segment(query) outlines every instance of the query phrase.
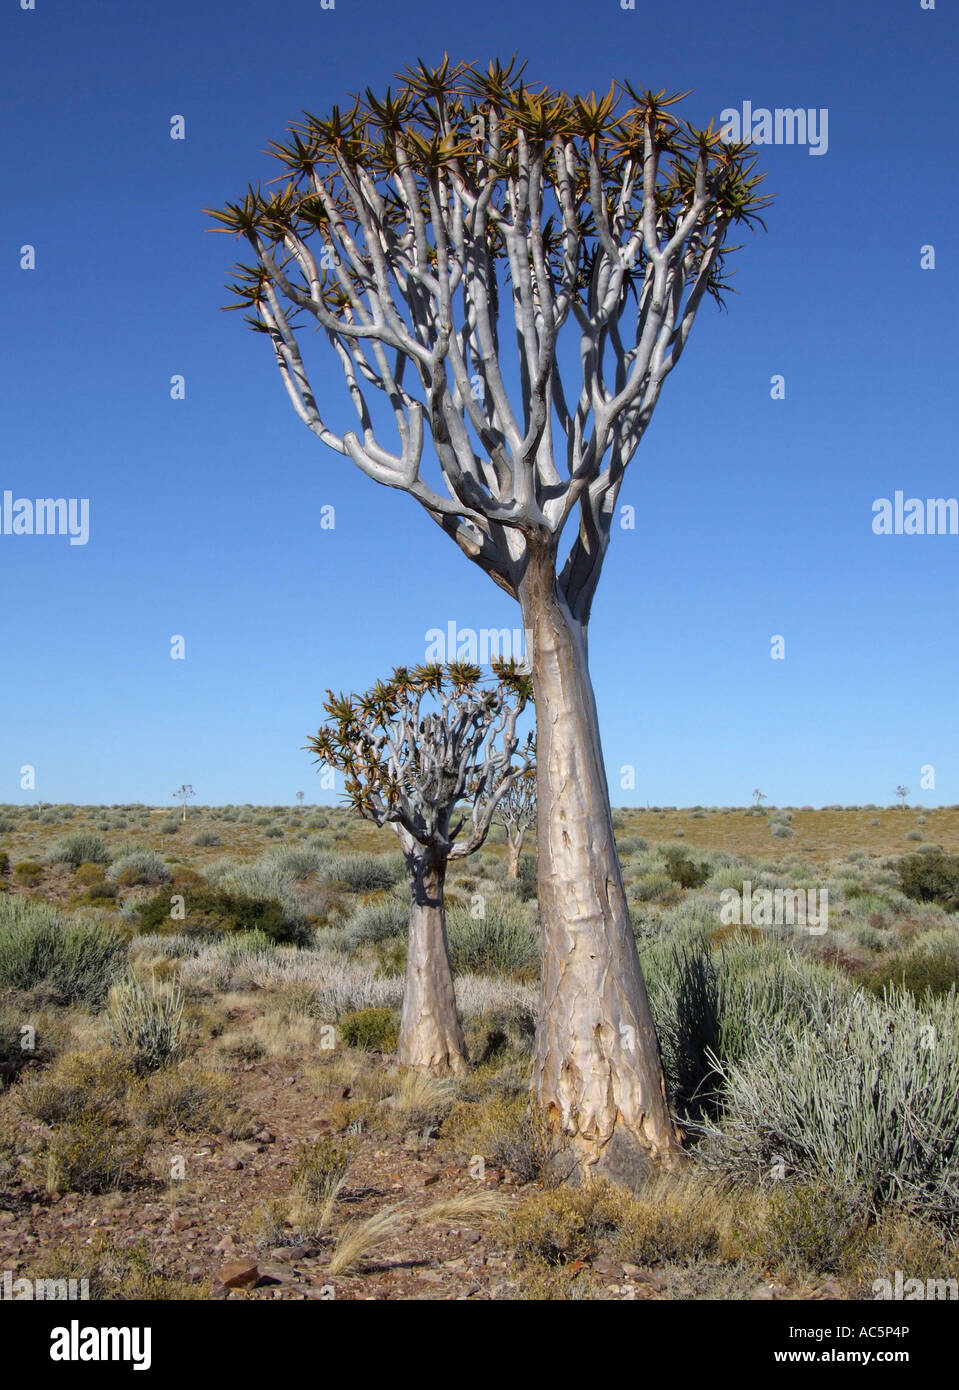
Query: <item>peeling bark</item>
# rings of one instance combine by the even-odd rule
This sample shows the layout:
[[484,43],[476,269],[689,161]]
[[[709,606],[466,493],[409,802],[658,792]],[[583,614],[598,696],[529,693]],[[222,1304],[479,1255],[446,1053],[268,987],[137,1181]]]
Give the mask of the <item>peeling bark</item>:
[[679,1139],[669,1114],[659,1048],[630,924],[612,825],[595,702],[588,671],[585,628],[573,618],[557,591],[553,565],[533,556],[519,589],[524,619],[534,647],[532,665],[537,715],[538,867],[542,944],[541,992],[532,1089],[539,1104],[550,1113],[554,1126],[572,1140],[583,1174],[600,1171],[633,1185],[644,1176],[652,1160],[672,1161],[679,1151]]
[[446,863],[418,847],[406,851],[411,893],[411,906],[406,977],[398,1043],[398,1065],[422,1070],[460,1073],[466,1069],[467,1055],[464,1037],[458,1020],[445,921],[444,894]]

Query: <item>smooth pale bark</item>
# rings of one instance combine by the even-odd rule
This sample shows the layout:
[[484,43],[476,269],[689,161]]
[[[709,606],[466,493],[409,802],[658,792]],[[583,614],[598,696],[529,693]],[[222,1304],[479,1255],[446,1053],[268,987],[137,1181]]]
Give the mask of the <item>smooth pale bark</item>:
[[446,862],[419,848],[406,853],[411,893],[411,904],[406,977],[398,1043],[398,1065],[421,1070],[463,1072],[468,1064],[465,1040],[458,1020],[446,929],[444,898]]
[[670,1163],[679,1152],[679,1139],[669,1114],[658,1043],[631,929],[612,825],[595,702],[587,665],[586,634],[558,593],[552,557],[532,555],[519,589],[529,641],[537,718],[538,872],[542,943],[541,993],[532,1089],[539,1104],[547,1110],[554,1128],[569,1137],[583,1177],[597,1171],[634,1185],[645,1178],[652,1159]]
[[508,858],[508,877],[513,880],[518,879],[519,865],[525,833],[525,826],[513,834],[507,832],[509,845]]

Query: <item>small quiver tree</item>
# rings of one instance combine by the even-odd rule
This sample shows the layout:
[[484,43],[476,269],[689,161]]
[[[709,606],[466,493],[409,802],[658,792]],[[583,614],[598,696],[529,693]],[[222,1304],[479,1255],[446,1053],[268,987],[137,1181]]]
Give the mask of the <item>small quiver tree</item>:
[[505,829],[509,848],[508,877],[515,880],[518,876],[520,858],[526,833],[536,823],[536,781],[535,770],[531,769],[525,776],[518,779],[500,801],[495,819]]
[[323,707],[331,719],[307,743],[320,762],[344,772],[346,793],[357,812],[381,826],[389,824],[398,835],[406,864],[411,898],[407,967],[398,1044],[399,1064],[424,1070],[461,1072],[467,1061],[465,1042],[457,1014],[446,928],[444,892],[448,861],[474,853],[484,842],[499,803],[532,768],[532,732],[522,745],[517,723],[532,693],[530,679],[512,663],[494,663],[494,682],[483,682],[479,666],[454,663],[396,669],[388,681],[378,683],[362,696],[329,695]]

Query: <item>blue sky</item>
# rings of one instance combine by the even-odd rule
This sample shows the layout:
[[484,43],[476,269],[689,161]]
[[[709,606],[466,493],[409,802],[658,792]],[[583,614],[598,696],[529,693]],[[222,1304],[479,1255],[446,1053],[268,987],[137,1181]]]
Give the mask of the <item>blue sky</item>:
[[[627,477],[621,501],[636,506],[636,529],[615,534],[590,624],[591,661],[614,804],[744,804],[758,785],[774,804],[889,802],[902,781],[926,804],[958,802],[956,594],[959,536],[874,536],[873,498],[958,494],[953,404],[956,378],[955,11],[910,0],[772,6],[752,0],[621,9],[619,3],[466,6],[279,0],[268,11],[248,0],[38,0],[32,12],[6,0],[0,25],[5,72],[2,94],[3,437],[0,494],[90,498],[90,543],[0,534],[4,621],[0,801],[163,802],[186,780],[202,802],[326,800],[302,743],[319,721],[325,688],[364,688],[399,662],[421,659],[429,627],[517,627],[519,609],[466,560],[410,499],[378,487],[318,442],[292,414],[265,343],[220,309],[236,243],[208,232],[203,212],[275,173],[263,148],[306,108],[320,114],[360,87],[384,88],[414,58],[528,56],[531,76],[583,92],[624,76],[636,86],[693,91],[682,109],[699,124],[740,105],[829,109],[829,153],[773,146],[758,151],[776,199],[765,235],[747,236],[727,314],[706,304]],[[636,767],[636,790],[619,790],[622,765]],[[186,117],[186,140],[168,138],[173,114]],[[36,269],[20,269],[20,247],[36,246]],[[336,507],[336,529],[320,530],[321,506]],[[770,660],[772,635],[785,636],[786,660]],[[36,767],[36,790],[20,789],[22,765]],[[935,246],[936,270],[920,269],[921,246]],[[186,660],[170,660],[172,635],[185,637]],[[786,377],[786,399],[769,398],[774,373]],[[935,790],[919,790],[922,766],[935,767]],[[173,374],[185,377],[185,400],[169,399]],[[329,400],[343,399],[331,360]]]

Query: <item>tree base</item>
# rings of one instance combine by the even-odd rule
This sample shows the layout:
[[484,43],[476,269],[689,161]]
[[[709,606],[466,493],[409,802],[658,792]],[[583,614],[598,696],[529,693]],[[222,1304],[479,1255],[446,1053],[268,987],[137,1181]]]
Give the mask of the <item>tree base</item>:
[[619,1124],[606,1144],[602,1146],[574,1137],[567,1137],[564,1143],[553,1152],[546,1166],[546,1174],[551,1180],[577,1187],[602,1178],[638,1194],[654,1176],[677,1169],[683,1159],[682,1150],[677,1146],[657,1155],[625,1125]]

